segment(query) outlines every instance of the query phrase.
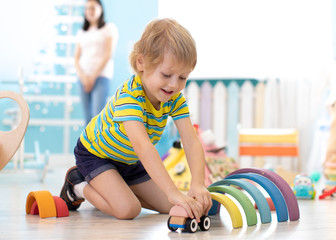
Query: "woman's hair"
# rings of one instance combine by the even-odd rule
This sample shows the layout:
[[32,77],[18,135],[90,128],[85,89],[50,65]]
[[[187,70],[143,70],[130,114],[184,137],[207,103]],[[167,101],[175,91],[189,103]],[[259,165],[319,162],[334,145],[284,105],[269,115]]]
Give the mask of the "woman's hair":
[[138,56],[142,55],[145,63],[149,70],[152,70],[163,61],[165,52],[168,52],[174,55],[179,63],[183,63],[186,67],[190,67],[192,71],[197,63],[197,54],[195,42],[188,30],[183,27],[176,20],[165,18],[163,19],[157,19],[150,22],[146,27],[141,37],[141,39],[134,44],[133,50],[130,54],[129,58],[131,66],[136,73],[139,74],[136,63]]
[[[104,14],[104,10],[102,4],[100,0],[87,0],[90,1],[94,1],[98,3],[101,7],[102,11],[100,16],[98,20],[98,29],[103,27],[105,25]],[[86,18],[84,13],[84,23],[82,29],[85,31],[87,31],[90,26],[90,24]]]

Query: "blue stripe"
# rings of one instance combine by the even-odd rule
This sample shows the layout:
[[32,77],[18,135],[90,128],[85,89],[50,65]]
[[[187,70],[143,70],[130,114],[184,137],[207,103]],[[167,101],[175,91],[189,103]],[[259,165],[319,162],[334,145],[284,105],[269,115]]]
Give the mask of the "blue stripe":
[[113,121],[119,122],[128,121],[138,121],[143,122],[143,119],[141,117],[135,116],[123,116],[119,117],[114,117]]
[[167,119],[169,115],[169,113],[165,113],[159,118],[154,115],[154,114],[147,112],[146,111],[147,115],[148,120],[149,119],[153,119],[157,121],[157,122],[161,122]]
[[[145,102],[145,97],[143,95],[139,95],[136,97],[133,96],[126,92],[121,92],[119,95],[118,99],[128,98],[132,98],[132,99],[137,101],[140,102]],[[141,90],[140,88],[139,90]]]
[[123,103],[125,104],[120,104],[115,106],[116,109],[120,111],[121,110],[126,110],[131,109],[135,110],[134,109],[142,112],[142,110],[141,106],[137,105],[139,104],[129,103]]
[[182,114],[172,117],[174,121],[180,119],[184,118],[189,117],[189,113],[184,113],[186,114]]
[[186,102],[184,102],[179,106],[180,107],[176,109],[170,114],[173,115],[180,110],[187,107]]
[[165,125],[164,127],[160,127],[156,125],[149,125],[147,122],[148,130],[152,130],[156,131],[161,132],[165,129]]
[[[134,151],[133,148],[127,145],[122,142],[121,142],[114,136],[113,135],[109,130],[108,128],[105,132],[112,141],[122,148],[126,149],[133,152]],[[128,142],[129,142],[129,139],[124,137],[126,135],[122,136],[123,134],[119,133],[121,132],[115,128],[115,132],[124,139]]]
[[128,136],[125,135],[125,133],[124,135],[120,129],[120,125],[119,123],[115,123],[118,125],[114,127],[115,132],[122,138],[127,142],[130,143]]
[[172,102],[171,110],[175,110],[174,109],[178,101],[182,98],[182,94],[180,93],[178,97]]
[[160,138],[162,134],[163,133],[159,134],[154,132],[155,133],[149,134],[148,134],[151,140],[152,139],[155,137],[156,137]]
[[[132,155],[126,154],[118,149],[114,147],[107,143],[107,142],[103,136],[101,135],[100,134],[99,139],[100,141],[104,143],[104,145],[111,149],[113,151],[120,154],[121,155],[127,158],[134,159],[135,159],[136,162],[139,159],[136,156]],[[107,156],[117,158],[117,157],[113,155],[109,152],[100,147],[100,150],[104,152]],[[128,162],[132,162],[130,161],[125,161]],[[98,142],[97,144],[99,145]]]

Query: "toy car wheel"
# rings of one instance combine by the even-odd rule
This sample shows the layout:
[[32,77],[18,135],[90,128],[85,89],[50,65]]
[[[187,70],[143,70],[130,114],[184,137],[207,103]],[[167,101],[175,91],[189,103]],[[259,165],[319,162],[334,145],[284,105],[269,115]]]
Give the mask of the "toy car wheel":
[[196,232],[198,227],[198,223],[197,223],[196,219],[191,219],[189,218],[187,219],[185,224],[186,224],[185,230],[188,232],[192,233]]
[[170,226],[171,215],[168,219],[167,223],[168,229],[172,231],[175,231],[179,228],[173,227]]
[[200,221],[199,225],[201,230],[204,231],[206,231],[210,229],[211,224],[211,220],[209,216],[202,216],[200,220]]
[[174,168],[175,171],[177,175],[180,175],[186,171],[186,167],[184,163],[181,162],[177,164]]

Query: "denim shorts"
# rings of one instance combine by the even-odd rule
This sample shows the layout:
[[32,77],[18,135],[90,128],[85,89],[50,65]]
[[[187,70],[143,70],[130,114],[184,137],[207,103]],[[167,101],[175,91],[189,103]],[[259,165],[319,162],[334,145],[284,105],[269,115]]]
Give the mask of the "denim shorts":
[[95,177],[107,170],[114,169],[118,171],[121,176],[129,186],[141,183],[149,180],[150,177],[143,166],[140,161],[132,165],[130,165],[118,162],[111,159],[104,159],[96,156],[89,152],[83,145],[78,138],[77,144],[74,150],[74,154],[76,159],[76,164],[79,170],[85,178],[88,183]]

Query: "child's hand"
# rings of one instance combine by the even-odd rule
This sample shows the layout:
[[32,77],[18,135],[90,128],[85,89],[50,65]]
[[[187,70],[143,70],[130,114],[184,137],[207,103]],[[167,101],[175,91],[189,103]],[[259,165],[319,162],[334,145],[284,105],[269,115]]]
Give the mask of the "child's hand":
[[197,222],[201,222],[200,221],[201,216],[203,216],[203,207],[201,203],[193,198],[184,194],[177,190],[176,192],[169,194],[168,198],[171,203],[175,205],[181,206],[187,211],[188,215],[191,219],[195,218]]
[[201,204],[203,208],[202,215],[208,215],[208,213],[212,206],[212,199],[210,194],[206,187],[203,185],[191,185],[188,195],[189,196],[197,200]]

